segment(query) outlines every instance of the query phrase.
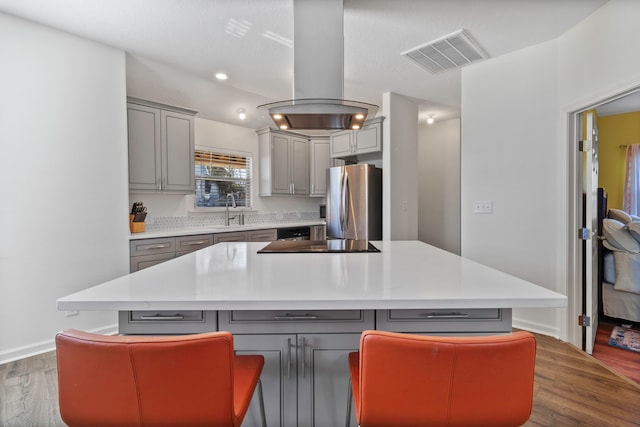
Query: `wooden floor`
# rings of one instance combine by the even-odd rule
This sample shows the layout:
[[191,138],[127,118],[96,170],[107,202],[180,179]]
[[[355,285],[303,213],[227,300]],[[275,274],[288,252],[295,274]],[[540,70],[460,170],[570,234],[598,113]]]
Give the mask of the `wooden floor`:
[[[617,324],[609,323],[600,323],[597,330],[596,341],[594,347],[593,356],[614,370],[640,384],[640,353],[626,350],[618,348],[608,345],[609,339],[612,329]],[[638,327],[632,328],[638,330]]]
[[[623,427],[640,425],[640,385],[618,374],[599,361],[571,345],[547,336],[536,335],[538,345],[535,376],[533,412],[526,426],[562,427],[566,426]],[[48,426],[64,426],[59,417],[57,402],[56,367],[55,353],[49,353],[5,364],[0,366],[0,427]]]

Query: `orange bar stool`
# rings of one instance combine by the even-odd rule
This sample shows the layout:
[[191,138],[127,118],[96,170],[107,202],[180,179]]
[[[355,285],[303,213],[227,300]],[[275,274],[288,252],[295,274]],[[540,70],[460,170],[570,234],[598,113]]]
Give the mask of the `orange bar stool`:
[[59,393],[59,405],[62,419],[68,426],[148,426],[240,426],[249,406],[254,390],[258,387],[262,425],[266,425],[260,377],[264,363],[263,355],[234,355],[233,336],[228,332],[221,332],[179,336],[106,336],[72,330],[57,333],[56,341]]
[[518,332],[508,335],[463,337],[425,336],[377,331],[364,331],[361,336],[360,351],[349,354],[351,385],[346,420],[349,425],[352,398],[355,408],[356,418],[360,427],[389,426],[441,426],[460,427],[483,426],[501,427],[522,425],[529,419],[532,406],[536,344],[535,337],[527,332]]

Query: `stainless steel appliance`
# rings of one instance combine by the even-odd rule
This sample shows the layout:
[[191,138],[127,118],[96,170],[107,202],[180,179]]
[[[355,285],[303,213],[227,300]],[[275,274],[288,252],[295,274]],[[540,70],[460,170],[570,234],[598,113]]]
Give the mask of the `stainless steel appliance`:
[[303,227],[279,228],[277,231],[277,239],[280,240],[293,241],[306,240],[310,240],[310,227],[305,226]]
[[382,240],[382,170],[372,165],[364,164],[357,164],[330,168],[327,171],[326,235],[328,239]]

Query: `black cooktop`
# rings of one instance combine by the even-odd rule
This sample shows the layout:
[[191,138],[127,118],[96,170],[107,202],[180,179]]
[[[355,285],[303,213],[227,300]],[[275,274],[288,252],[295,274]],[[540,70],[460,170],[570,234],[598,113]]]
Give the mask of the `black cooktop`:
[[360,253],[381,252],[367,240],[353,240],[345,239],[343,240],[310,240],[284,241],[276,241],[272,242],[257,252],[259,253]]

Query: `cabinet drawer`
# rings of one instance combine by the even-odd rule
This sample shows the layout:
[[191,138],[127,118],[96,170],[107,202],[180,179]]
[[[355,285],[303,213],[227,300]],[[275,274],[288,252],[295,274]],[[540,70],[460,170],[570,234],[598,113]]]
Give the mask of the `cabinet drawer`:
[[141,310],[134,311],[119,311],[119,330],[120,334],[178,334],[189,333],[212,332],[217,330],[217,311],[189,310],[171,310],[163,311]]
[[248,241],[253,242],[273,241],[277,240],[277,229],[268,229],[266,230],[262,230],[248,231],[247,234]]
[[229,232],[226,233],[213,234],[214,244],[222,242],[243,242],[247,241],[247,232]]
[[176,238],[176,249],[178,256],[186,254],[211,245],[213,244],[213,235],[209,234],[203,235],[182,236]]
[[219,311],[219,318],[220,328],[231,332],[246,333],[268,333],[272,332],[285,333],[330,332],[360,332],[374,327],[374,312],[370,310],[260,310],[253,311],[249,310],[236,310],[234,311]]
[[130,256],[147,255],[165,253],[175,253],[175,238],[172,237],[168,238],[146,239],[137,240],[130,241]]
[[376,310],[376,329],[400,332],[423,332],[444,333],[449,332],[456,333],[511,332],[511,309],[493,309],[410,309]]

